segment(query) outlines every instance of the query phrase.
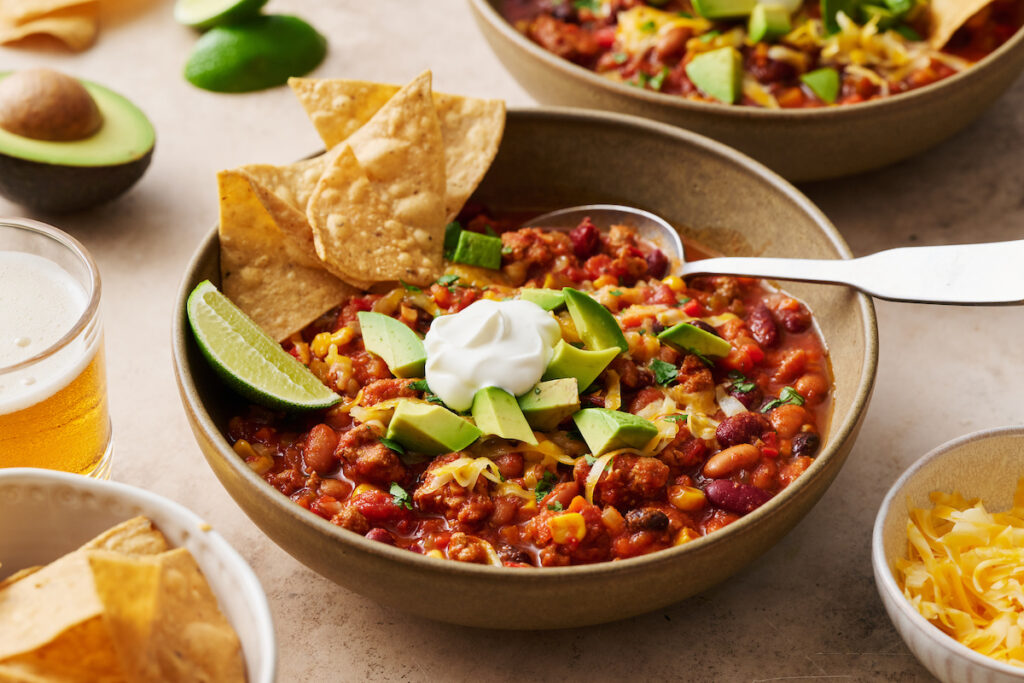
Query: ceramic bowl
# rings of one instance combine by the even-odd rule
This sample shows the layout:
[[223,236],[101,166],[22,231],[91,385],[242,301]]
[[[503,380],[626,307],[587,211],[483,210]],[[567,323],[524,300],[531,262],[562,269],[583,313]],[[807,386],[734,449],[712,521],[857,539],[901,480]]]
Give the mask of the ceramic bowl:
[[142,489],[114,482],[98,480],[68,473],[26,468],[0,469],[0,579],[24,567],[47,564],[80,546],[106,529],[138,515],[150,517],[173,547],[185,547],[194,556],[218,601],[220,608],[231,623],[241,640],[249,683],[274,683],[276,667],[276,649],[272,618],[263,589],[248,563],[214,530],[208,530],[202,519],[181,505]]
[[1016,80],[1024,66],[1024,31],[1020,31],[998,50],[965,72],[906,94],[852,106],[799,110],[772,110],[698,102],[617,83],[544,50],[510,25],[496,10],[501,0],[468,0],[478,24],[496,55],[526,90],[543,104],[601,109],[637,115],[673,124],[706,135],[743,151],[794,182],[840,177],[880,167],[922,152],[954,134],[979,116]]
[[[853,443],[874,383],[878,344],[871,300],[846,288],[796,285],[786,288],[811,305],[830,348],[836,386],[836,404],[822,452],[805,475],[762,508],[721,531],[682,546],[638,558],[587,566],[529,570],[500,568],[437,560],[375,542],[337,527],[292,503],[246,466],[224,438],[226,422],[240,407],[237,399],[215,378],[189,333],[184,305],[189,291],[203,279],[219,282],[217,231],[206,237],[185,273],[174,318],[173,347],[177,381],[191,426],[212,469],[239,505],[276,542],[302,562],[339,584],[391,606],[427,617],[476,626],[531,629],[578,626],[613,620],[653,610],[708,588],[741,569],[774,544],[812,507],[837,474]],[[766,168],[717,143],[670,126],[619,115],[576,110],[511,110],[500,152],[474,198],[495,209],[544,209],[603,202],[625,203],[661,214],[688,236],[726,253],[848,258],[849,250],[836,230],[808,199]]]
[[921,458],[900,477],[883,500],[875,522],[872,540],[872,561],[877,588],[891,620],[910,649],[926,668],[941,681],[953,683],[1019,683],[1024,680],[1024,669],[996,661],[973,651],[930,624],[905,598],[896,581],[893,571],[897,560],[907,556],[906,526],[911,508],[931,508],[929,494],[934,491],[950,492],[957,491],[968,498],[980,498],[991,512],[1011,509],[1018,478],[1024,475],[1024,427],[1009,427],[978,432],[944,444]]

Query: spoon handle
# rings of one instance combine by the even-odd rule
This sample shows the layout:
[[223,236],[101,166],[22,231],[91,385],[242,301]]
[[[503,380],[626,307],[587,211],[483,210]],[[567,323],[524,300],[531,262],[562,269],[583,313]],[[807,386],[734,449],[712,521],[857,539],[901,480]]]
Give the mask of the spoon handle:
[[898,248],[855,259],[841,260],[818,260],[767,258],[716,258],[686,262],[682,275],[711,274],[727,274],[832,284],[847,284],[877,298],[908,302],[955,304],[1003,304],[1024,303],[1024,239],[1010,242],[961,245]]

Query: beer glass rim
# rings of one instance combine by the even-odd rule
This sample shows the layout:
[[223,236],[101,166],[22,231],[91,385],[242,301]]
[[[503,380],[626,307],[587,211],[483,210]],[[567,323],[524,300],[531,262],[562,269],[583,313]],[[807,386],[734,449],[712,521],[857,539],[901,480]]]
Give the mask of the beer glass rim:
[[89,299],[88,304],[71,329],[59,339],[43,351],[18,363],[7,366],[0,366],[0,375],[26,368],[51,356],[67,346],[85,330],[98,313],[101,291],[101,284],[99,272],[95,262],[84,246],[76,239],[58,228],[35,220],[23,218],[1,218],[0,228],[14,228],[41,235],[63,246],[85,265],[89,280]]

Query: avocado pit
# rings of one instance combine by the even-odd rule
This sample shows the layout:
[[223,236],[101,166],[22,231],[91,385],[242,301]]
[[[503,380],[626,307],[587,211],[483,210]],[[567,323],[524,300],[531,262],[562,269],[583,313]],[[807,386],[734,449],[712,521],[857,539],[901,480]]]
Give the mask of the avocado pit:
[[11,133],[36,140],[55,141],[72,141],[85,139],[96,133],[103,126],[103,118],[95,100],[79,81],[59,72],[43,68],[36,68],[18,72],[0,81],[0,127]]

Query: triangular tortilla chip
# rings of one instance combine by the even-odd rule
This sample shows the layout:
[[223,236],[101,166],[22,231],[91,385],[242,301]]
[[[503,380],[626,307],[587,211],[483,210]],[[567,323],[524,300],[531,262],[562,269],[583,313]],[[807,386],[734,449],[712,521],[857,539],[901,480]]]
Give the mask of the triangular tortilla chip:
[[16,23],[21,23],[44,16],[57,11],[79,5],[95,2],[95,0],[0,0],[0,18],[8,19]]
[[430,73],[426,72],[397,93],[342,146],[333,163],[322,176],[307,207],[307,216],[313,228],[317,252],[329,269],[340,277],[373,282],[402,279],[415,284],[428,285],[439,274],[443,259],[445,172],[440,125],[430,92]]
[[137,516],[107,530],[82,546],[78,551],[93,550],[107,550],[132,555],[155,555],[166,551],[169,547],[166,539],[149,518]]
[[224,171],[217,175],[220,192],[220,232],[222,291],[275,340],[283,340],[354,294],[356,290],[321,268],[304,265],[306,258],[302,250],[291,243],[261,203],[248,177],[238,172]]
[[992,0],[932,0],[929,4],[931,29],[929,39],[931,46],[936,49],[940,49],[945,46],[960,27],[969,19],[985,7],[990,4]]
[[244,173],[282,200],[304,214],[310,198],[321,176],[336,155],[336,151],[326,153],[288,165],[276,166],[269,164],[248,164],[234,170]]
[[31,36],[42,35],[50,36],[62,42],[72,51],[81,51],[90,47],[95,41],[98,31],[99,2],[92,0],[20,22],[7,16],[0,16],[0,43],[8,43],[24,39]]
[[[445,151],[446,191],[445,203],[447,221],[454,218],[482,179],[493,160],[503,135],[505,116],[505,103],[501,100],[487,100],[433,92],[433,98],[440,122]],[[400,86],[342,79],[314,79],[292,78],[288,82],[329,150],[351,137],[367,122],[400,90]],[[355,156],[362,158],[357,147]]]

